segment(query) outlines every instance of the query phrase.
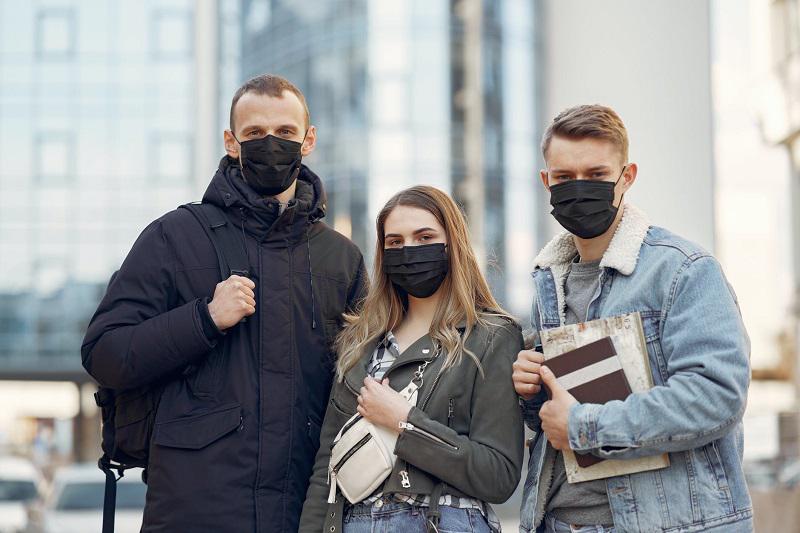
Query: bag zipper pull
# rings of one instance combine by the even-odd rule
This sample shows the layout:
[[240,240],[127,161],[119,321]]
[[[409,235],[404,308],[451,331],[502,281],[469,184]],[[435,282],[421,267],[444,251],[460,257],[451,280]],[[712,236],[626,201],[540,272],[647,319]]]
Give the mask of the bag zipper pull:
[[407,430],[412,430],[412,431],[416,428],[411,423],[403,421],[400,421],[398,425],[400,429]]
[[329,493],[327,501],[330,505],[336,502],[336,490],[337,486],[336,477],[336,470],[329,470],[329,477],[328,481],[330,486]]
[[402,487],[407,489],[411,487],[411,484],[409,478],[408,473],[405,469],[399,472],[399,473],[401,477],[401,483]]

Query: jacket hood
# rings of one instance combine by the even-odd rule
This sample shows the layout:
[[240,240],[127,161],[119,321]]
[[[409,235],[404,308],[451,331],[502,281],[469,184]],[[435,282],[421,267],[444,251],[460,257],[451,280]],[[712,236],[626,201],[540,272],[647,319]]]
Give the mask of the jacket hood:
[[243,179],[239,162],[226,155],[221,160],[217,171],[211,181],[203,197],[203,202],[211,203],[226,210],[236,224],[263,241],[270,237],[290,238],[293,242],[300,238],[308,227],[325,216],[327,206],[326,195],[322,182],[318,176],[305,165],[301,165],[301,170],[298,176],[295,199],[291,201],[283,213],[279,215],[279,203],[275,198],[259,196]]

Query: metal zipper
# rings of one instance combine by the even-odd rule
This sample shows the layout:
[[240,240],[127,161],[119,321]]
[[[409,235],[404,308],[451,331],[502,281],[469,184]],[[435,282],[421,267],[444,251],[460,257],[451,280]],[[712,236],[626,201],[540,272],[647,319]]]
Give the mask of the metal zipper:
[[399,422],[399,428],[409,431],[416,432],[425,437],[437,443],[445,446],[451,448],[449,449],[458,450],[458,447],[451,444],[445,441],[439,437],[431,433],[408,422]]
[[372,438],[372,434],[367,434],[352,447],[347,452],[337,463],[336,465],[328,468],[328,478],[329,490],[328,503],[335,503],[337,483],[336,478],[339,471],[347,460],[348,460]]
[[370,440],[372,439],[372,434],[367,434],[352,447],[348,451],[331,470],[332,473],[337,473],[342,467],[345,462],[350,458]]
[[341,437],[360,420],[363,418],[361,415],[358,415],[348,424],[342,428]]
[[448,401],[448,406],[447,427],[451,427],[452,420],[454,416],[454,400],[455,399],[451,398]]

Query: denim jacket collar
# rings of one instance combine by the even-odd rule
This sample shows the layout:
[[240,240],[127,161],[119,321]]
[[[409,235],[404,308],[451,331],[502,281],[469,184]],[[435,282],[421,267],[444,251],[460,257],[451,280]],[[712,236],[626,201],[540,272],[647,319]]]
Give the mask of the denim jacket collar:
[[[611,268],[626,276],[631,275],[636,267],[641,246],[650,226],[650,221],[645,213],[630,203],[625,203],[622,217],[613,237],[600,263],[600,268]],[[572,234],[565,231],[553,238],[542,250],[534,261],[534,269],[541,269],[557,267],[556,270],[566,269],[574,257],[577,251]]]

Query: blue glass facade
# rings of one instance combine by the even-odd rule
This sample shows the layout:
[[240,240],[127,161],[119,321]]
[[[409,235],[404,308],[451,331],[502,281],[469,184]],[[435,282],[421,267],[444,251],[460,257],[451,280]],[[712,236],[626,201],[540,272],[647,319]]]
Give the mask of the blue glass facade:
[[[318,148],[307,163],[321,175],[329,193],[330,223],[353,239],[370,258],[374,243],[374,218],[383,203],[398,190],[419,183],[433,184],[451,193],[468,214],[476,247],[497,298],[522,315],[530,302],[526,272],[533,257],[535,227],[534,204],[535,155],[534,12],[530,2],[473,0],[386,2],[375,0],[328,0],[307,4],[278,0],[244,0],[241,4],[241,80],[270,71],[292,80],[306,95],[318,133]],[[506,256],[509,243],[521,251],[512,258]],[[524,284],[524,290],[507,290]]]
[[194,3],[187,0],[21,2],[0,0],[0,374],[30,372],[32,376],[80,374],[79,348],[85,326],[98,301],[108,279],[145,225],[161,214],[198,195],[193,166]]

